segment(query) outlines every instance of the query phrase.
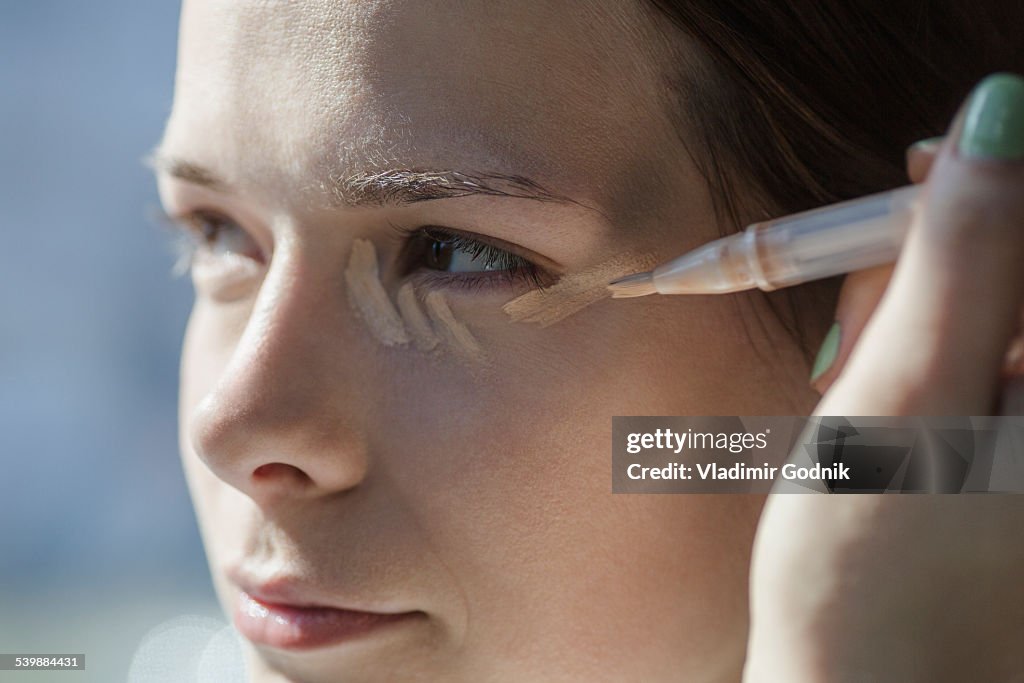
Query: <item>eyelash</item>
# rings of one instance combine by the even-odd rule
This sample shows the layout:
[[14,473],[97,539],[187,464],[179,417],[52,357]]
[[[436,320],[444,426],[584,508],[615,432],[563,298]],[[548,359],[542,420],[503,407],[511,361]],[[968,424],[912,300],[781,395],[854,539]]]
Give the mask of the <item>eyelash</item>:
[[[420,276],[439,285],[475,289],[492,286],[525,283],[534,288],[543,288],[550,285],[553,278],[548,272],[527,259],[510,251],[507,247],[498,247],[480,238],[437,226],[423,226],[411,229],[389,223],[402,242],[399,259],[401,274],[406,277],[417,271],[425,271]],[[161,211],[160,222],[172,229],[172,246],[175,256],[172,272],[175,276],[187,275],[199,251],[210,247],[224,227],[238,225],[236,221],[216,211],[205,209],[199,209],[181,215],[173,216]],[[484,267],[494,267],[494,270],[470,272],[449,272],[424,268],[420,262],[431,242],[443,242],[453,250],[464,252]]]
[[[541,288],[549,285],[551,276],[543,269],[524,257],[511,252],[508,248],[494,245],[480,238],[437,226],[424,226],[410,229],[391,224],[402,241],[400,260],[402,275],[408,275],[421,269],[429,273],[426,277],[441,284],[470,289],[502,284],[526,283],[532,287]],[[452,250],[463,252],[480,265],[495,270],[468,272],[448,272],[422,268],[421,262],[430,244],[436,242],[447,244]]]
[[[169,231],[171,247],[174,257],[174,263],[172,267],[172,275],[179,277],[188,274],[201,250],[210,248],[222,229],[228,226],[237,226],[237,222],[219,212],[207,209],[199,209],[184,214],[172,216],[162,210],[158,211],[158,222]],[[246,257],[262,262],[262,255],[247,254]],[[238,225],[238,230],[245,230]]]

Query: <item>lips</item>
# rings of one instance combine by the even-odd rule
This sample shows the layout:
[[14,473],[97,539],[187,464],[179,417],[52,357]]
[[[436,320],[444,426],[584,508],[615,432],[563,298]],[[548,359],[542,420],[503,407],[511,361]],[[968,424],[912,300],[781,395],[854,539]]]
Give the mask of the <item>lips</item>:
[[286,650],[306,650],[353,641],[427,616],[422,611],[380,612],[317,604],[303,598],[302,591],[294,588],[291,582],[278,580],[258,586],[245,585],[239,590],[233,621],[239,632],[253,643]]

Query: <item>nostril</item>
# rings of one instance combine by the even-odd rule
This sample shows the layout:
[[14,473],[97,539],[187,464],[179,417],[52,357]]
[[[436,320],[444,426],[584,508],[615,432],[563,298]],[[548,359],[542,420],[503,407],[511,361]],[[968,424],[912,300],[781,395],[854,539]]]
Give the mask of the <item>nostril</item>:
[[289,483],[301,486],[307,486],[312,484],[312,479],[302,470],[294,466],[284,463],[275,462],[262,465],[256,468],[252,474],[252,478],[255,483]]

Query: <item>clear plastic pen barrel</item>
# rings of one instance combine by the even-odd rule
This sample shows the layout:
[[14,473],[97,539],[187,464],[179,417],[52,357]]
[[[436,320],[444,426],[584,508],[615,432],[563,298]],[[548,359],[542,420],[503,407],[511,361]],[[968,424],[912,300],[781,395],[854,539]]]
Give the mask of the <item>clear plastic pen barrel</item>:
[[753,283],[762,289],[771,290],[896,261],[913,216],[913,205],[919,191],[919,186],[908,186],[902,188],[749,226],[738,247],[745,258]]
[[754,224],[742,232],[712,241],[654,269],[651,278],[654,290],[662,294],[713,294],[735,292],[758,287],[764,290],[772,290],[895,261],[911,223],[919,186],[910,186]]

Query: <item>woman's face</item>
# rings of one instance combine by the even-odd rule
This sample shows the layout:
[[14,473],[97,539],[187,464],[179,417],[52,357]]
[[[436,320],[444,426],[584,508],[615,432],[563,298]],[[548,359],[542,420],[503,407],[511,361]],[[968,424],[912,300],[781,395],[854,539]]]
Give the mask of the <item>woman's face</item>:
[[[661,102],[679,38],[643,5],[606,0],[493,3],[486,0],[255,2],[185,1],[173,112],[156,159],[165,210],[202,234],[193,267],[196,299],[184,346],[180,411],[183,458],[220,600],[252,642],[252,671],[257,680],[340,681],[717,680],[737,677],[745,646],[747,560],[761,500],[747,496],[611,495],[610,439],[612,415],[783,414],[807,411],[806,367],[792,343],[756,296],[672,297],[596,301],[567,318],[550,312],[567,304],[557,293],[536,303],[551,324],[513,320],[502,305],[538,287],[577,280],[590,269],[605,279],[649,266],[717,235],[708,194]],[[266,608],[277,602],[402,615],[398,618]]]

